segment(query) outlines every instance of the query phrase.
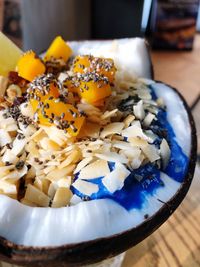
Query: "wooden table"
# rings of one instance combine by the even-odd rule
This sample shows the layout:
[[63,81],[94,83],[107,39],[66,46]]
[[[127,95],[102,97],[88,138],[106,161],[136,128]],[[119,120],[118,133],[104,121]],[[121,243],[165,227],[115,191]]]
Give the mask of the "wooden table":
[[[138,245],[128,251],[121,267],[200,267],[200,181],[200,168],[197,166],[194,180],[187,196],[175,213],[154,233],[149,237]],[[195,38],[194,50],[190,52],[174,52],[154,51],[151,53],[154,69],[155,79],[163,81],[177,88],[182,94],[190,106],[192,104],[200,93],[200,34]],[[198,137],[200,137],[200,100],[197,107],[196,108],[195,115],[198,131]]]
[[169,51],[153,51],[151,54],[152,60],[153,62],[155,79],[160,80],[167,83],[176,88],[181,92],[189,104],[191,104],[200,92],[200,34],[196,36],[194,44],[194,49],[191,51],[186,51],[182,52],[176,51],[171,52]]

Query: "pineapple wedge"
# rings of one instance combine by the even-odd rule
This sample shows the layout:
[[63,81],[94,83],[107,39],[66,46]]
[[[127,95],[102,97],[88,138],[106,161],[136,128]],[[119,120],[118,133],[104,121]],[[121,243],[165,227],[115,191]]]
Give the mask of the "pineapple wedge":
[[9,72],[15,70],[17,63],[22,54],[22,51],[10,40],[1,32],[0,33],[0,52],[1,50],[0,57],[0,75],[5,76],[7,76]]

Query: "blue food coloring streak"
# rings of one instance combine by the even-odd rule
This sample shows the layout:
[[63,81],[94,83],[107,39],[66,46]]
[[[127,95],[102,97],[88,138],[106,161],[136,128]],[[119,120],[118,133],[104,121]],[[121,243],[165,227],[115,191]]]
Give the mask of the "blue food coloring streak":
[[[161,171],[165,173],[173,179],[178,182],[182,182],[188,166],[188,158],[183,152],[181,148],[176,141],[176,137],[172,128],[170,124],[167,119],[167,112],[163,109],[159,109],[157,116],[158,120],[154,120],[151,126],[151,130],[159,137],[155,140],[154,144],[159,148],[164,134],[167,141],[170,147],[171,153],[170,159],[168,164],[165,169],[161,166],[160,170],[157,167],[158,166],[149,163],[131,172],[131,173],[125,180],[123,188],[113,193],[109,192],[102,182],[103,177],[99,177],[91,180],[90,178],[89,182],[99,185],[99,191],[91,195],[88,199],[104,199],[106,198],[114,200],[128,210],[130,210],[134,208],[141,209],[143,204],[148,196],[153,196],[155,192],[158,188],[164,187],[163,182],[160,177],[160,171]],[[71,188],[72,192],[82,198],[86,197],[80,192],[72,186]],[[153,99],[156,100],[157,98],[155,93],[152,87],[150,87],[151,94]],[[115,169],[115,163],[109,161],[109,167],[111,171]],[[78,175],[74,178],[77,179]]]

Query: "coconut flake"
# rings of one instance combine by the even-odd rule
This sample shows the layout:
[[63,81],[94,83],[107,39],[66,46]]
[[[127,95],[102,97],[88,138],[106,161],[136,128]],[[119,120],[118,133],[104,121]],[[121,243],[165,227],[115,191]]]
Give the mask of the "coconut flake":
[[30,184],[28,184],[26,192],[24,198],[25,199],[42,207],[48,207],[50,202],[50,198],[45,194],[37,188],[34,186]]
[[19,123],[19,127],[21,131],[23,134],[24,135],[28,137],[33,135],[36,131],[36,128],[32,125],[25,126],[23,123]]
[[2,189],[4,193],[7,194],[17,194],[17,188],[15,184],[12,184],[6,181],[0,180],[0,192]]
[[141,166],[142,160],[139,158],[134,158],[130,163],[130,164],[133,169],[137,169]]
[[78,179],[71,185],[75,188],[81,193],[85,195],[90,196],[94,193],[97,193],[99,189],[98,185],[96,184],[79,179]]
[[17,156],[20,155],[24,148],[27,143],[27,139],[26,137],[20,138],[17,136],[14,141],[13,143],[13,147],[11,151],[11,152]]
[[149,112],[146,116],[143,121],[143,125],[146,127],[149,127],[154,119],[155,119],[155,114],[153,114]]
[[124,186],[124,182],[127,177],[129,176],[130,172],[123,164],[117,163],[115,165],[115,169],[107,175],[102,179],[102,182],[107,189],[112,193],[113,193],[118,190],[119,190]]
[[58,79],[61,83],[65,81],[65,79],[67,79],[69,75],[67,73],[61,72],[58,77]]
[[160,153],[162,160],[163,166],[165,169],[168,164],[170,157],[171,153],[170,148],[166,140],[167,139],[163,139],[160,145]]
[[70,200],[72,196],[72,193],[70,189],[69,188],[61,187],[59,188],[58,188],[53,199],[52,206],[50,207],[55,208],[63,207],[69,205]]
[[[143,88],[138,88],[140,89],[137,89],[137,93],[139,97],[140,98],[144,100],[150,100],[152,97],[149,89],[147,88],[141,89]],[[141,87],[141,85],[139,86]]]
[[136,117],[137,118],[141,120],[143,120],[143,119],[145,116],[145,112],[143,106],[143,101],[141,100],[136,104],[138,105],[134,105],[133,108],[134,114]]
[[134,158],[138,158],[140,156],[141,152],[141,150],[139,148],[135,147],[130,147],[129,145],[129,148],[124,150],[124,149],[119,152],[120,154],[124,154],[129,160],[132,160]]
[[26,103],[22,103],[20,106],[20,108],[21,114],[25,116],[25,117],[29,117],[29,118],[33,119],[34,115],[33,109],[30,103],[31,102],[24,102]]
[[56,143],[60,146],[63,146],[67,141],[67,136],[64,132],[64,131],[59,129],[55,126],[48,127],[42,126],[42,127],[50,139]]
[[114,152],[108,152],[106,153],[101,153],[103,154],[97,153],[95,153],[95,156],[99,158],[110,162],[123,163],[128,163],[128,159],[123,155],[119,155],[118,153]]
[[70,205],[75,205],[83,201],[82,200],[79,196],[78,196],[74,194],[70,200]]
[[5,93],[8,83],[8,78],[1,75],[0,78],[0,97],[3,97]]
[[105,111],[105,112],[101,117],[102,120],[104,120],[114,116],[116,116],[116,114],[118,111],[118,109],[115,109],[111,111]]
[[153,162],[159,159],[160,159],[160,157],[158,151],[154,145],[149,145],[149,144],[147,145],[142,147],[142,150],[145,155],[149,160],[151,162]]
[[13,153],[12,153],[11,149],[8,149],[8,147],[4,154],[2,158],[2,162],[7,163],[5,162],[9,162],[13,164],[14,164],[20,159]]
[[111,123],[105,126],[100,135],[101,138],[104,138],[110,135],[117,134],[121,134],[121,132],[124,126],[124,123],[122,122],[113,122],[115,123]]
[[5,129],[0,129],[0,146],[2,147],[6,145],[6,144],[10,144],[12,141],[12,139],[9,134]]
[[135,120],[135,116],[131,114],[130,114],[124,119],[123,123],[124,121],[125,127],[131,126],[129,125]]
[[78,178],[81,179],[92,179],[100,177],[107,175],[110,171],[108,164],[108,162],[104,160],[97,160],[83,168],[80,172]]
[[26,165],[24,165],[22,169],[19,170],[15,169],[13,169],[15,170],[11,172],[2,178],[4,180],[8,179],[11,180],[16,181],[20,179],[22,177],[27,173],[28,169]]
[[127,128],[122,131],[122,136],[130,138],[128,137],[139,137],[150,142],[151,141],[148,136],[144,133],[141,127],[141,125],[139,121],[133,121],[132,126],[131,126]]
[[77,173],[82,169],[93,160],[93,157],[89,157],[85,158],[77,164],[76,168],[73,173],[76,174]]
[[67,177],[60,178],[57,182],[58,187],[63,187],[70,188],[72,181],[72,177],[70,176],[65,176]]

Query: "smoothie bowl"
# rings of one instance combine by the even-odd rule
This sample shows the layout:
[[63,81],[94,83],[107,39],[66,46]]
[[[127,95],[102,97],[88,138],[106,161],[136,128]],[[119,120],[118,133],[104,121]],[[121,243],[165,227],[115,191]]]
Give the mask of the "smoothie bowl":
[[39,57],[32,51],[25,52],[17,61],[15,70],[10,70],[4,80],[4,93],[1,100],[0,121],[0,237],[0,258],[11,263],[36,266],[77,266],[96,262],[116,255],[137,244],[159,227],[179,205],[187,193],[193,176],[196,157],[196,136],[193,118],[186,103],[176,90],[165,84],[151,80],[152,70],[145,41],[138,38],[99,42],[95,41],[75,42],[65,43],[61,37],[57,37],[43,56]]

